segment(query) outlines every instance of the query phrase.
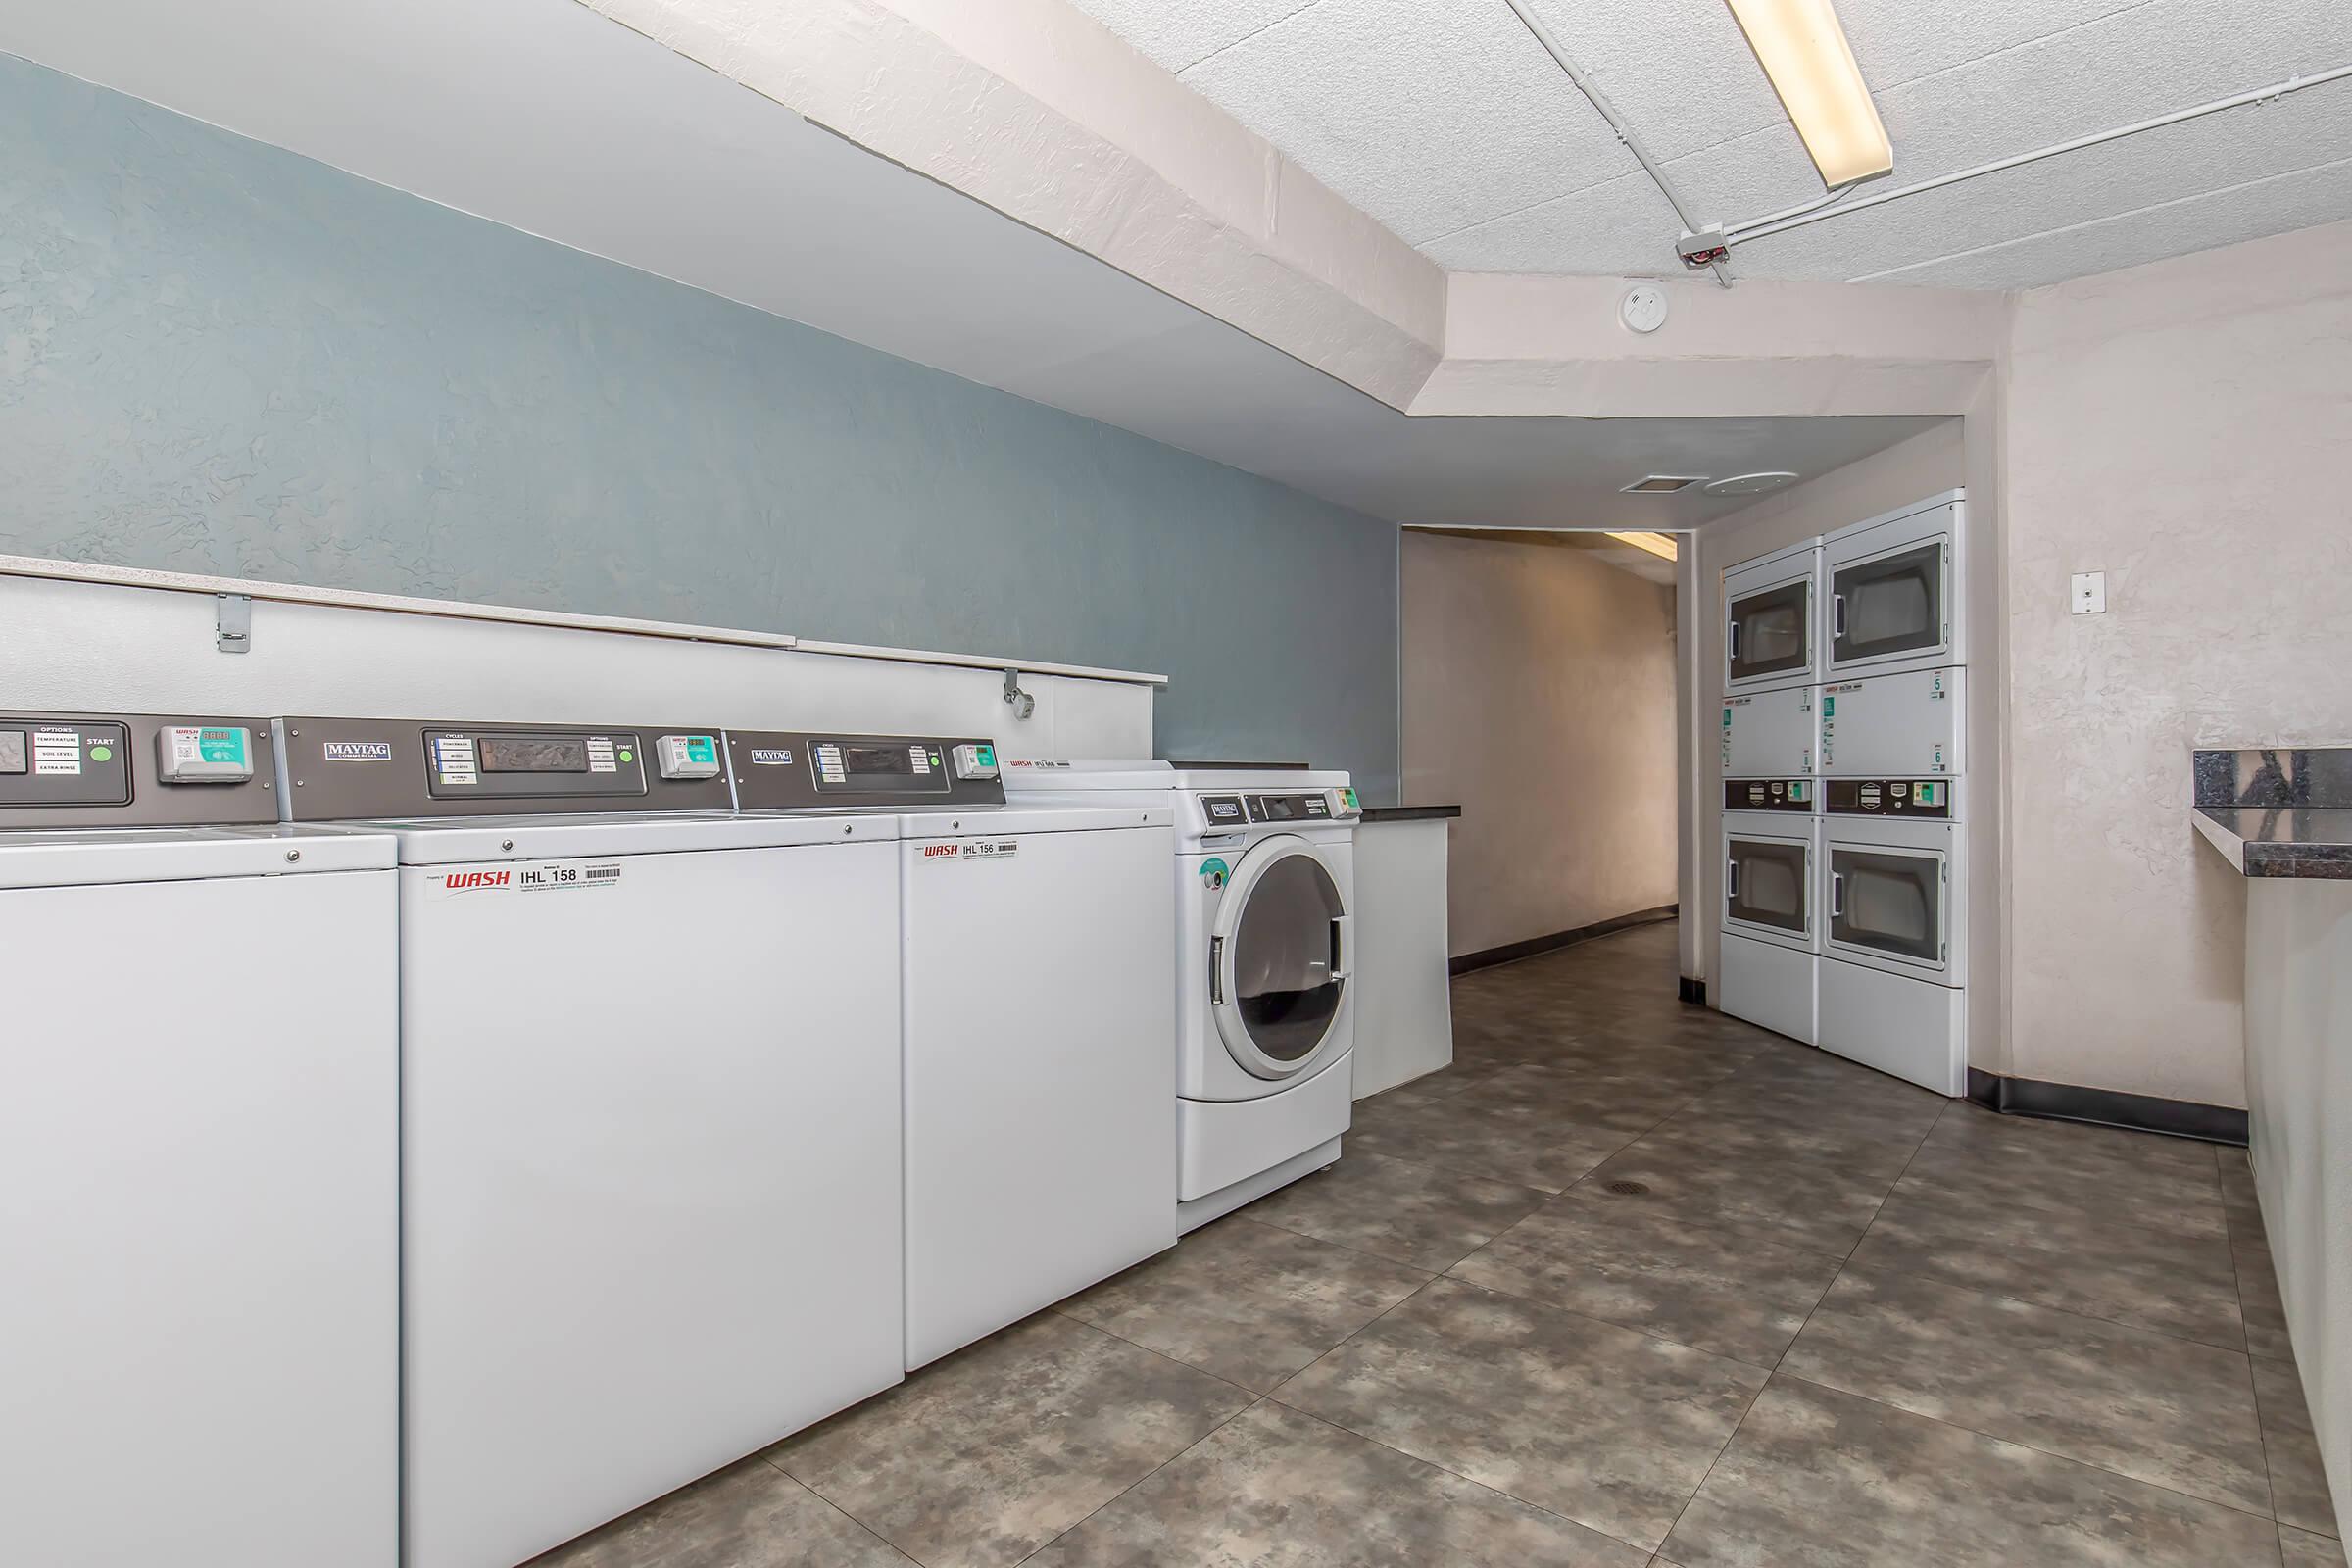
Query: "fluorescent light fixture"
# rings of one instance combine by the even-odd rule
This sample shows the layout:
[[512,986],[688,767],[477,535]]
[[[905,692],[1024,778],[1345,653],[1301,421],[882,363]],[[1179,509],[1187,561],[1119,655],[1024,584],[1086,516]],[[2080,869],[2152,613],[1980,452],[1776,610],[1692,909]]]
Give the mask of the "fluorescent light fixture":
[[1672,535],[1651,531],[1613,531],[1605,530],[1609,537],[1670,561],[1678,560],[1678,543]]
[[1888,172],[1893,165],[1889,141],[1831,0],[1727,0],[1730,7],[1827,186],[1834,189]]

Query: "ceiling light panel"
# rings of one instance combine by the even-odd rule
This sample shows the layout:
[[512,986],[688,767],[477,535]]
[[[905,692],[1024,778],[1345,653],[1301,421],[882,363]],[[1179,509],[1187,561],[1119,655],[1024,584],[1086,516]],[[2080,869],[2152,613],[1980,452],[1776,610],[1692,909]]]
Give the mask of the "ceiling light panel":
[[1623,487],[1621,493],[1642,495],[1656,494],[1670,494],[1682,491],[1704,482],[1705,476],[1650,474]]
[[1672,535],[1653,531],[1620,531],[1610,530],[1607,536],[1667,561],[1676,561],[1679,556],[1678,542]]
[[1775,89],[1827,186],[1835,188],[1888,172],[1892,166],[1892,148],[1863,74],[1831,0],[1727,0],[1758,61]]

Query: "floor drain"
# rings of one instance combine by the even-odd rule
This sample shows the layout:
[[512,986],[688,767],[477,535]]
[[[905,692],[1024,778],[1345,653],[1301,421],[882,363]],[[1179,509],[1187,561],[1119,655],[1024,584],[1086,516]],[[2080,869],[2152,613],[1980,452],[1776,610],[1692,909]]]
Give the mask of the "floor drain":
[[1605,1190],[1612,1195],[1623,1196],[1638,1196],[1646,1195],[1650,1190],[1646,1185],[1637,1181],[1627,1180],[1616,1180],[1606,1184]]

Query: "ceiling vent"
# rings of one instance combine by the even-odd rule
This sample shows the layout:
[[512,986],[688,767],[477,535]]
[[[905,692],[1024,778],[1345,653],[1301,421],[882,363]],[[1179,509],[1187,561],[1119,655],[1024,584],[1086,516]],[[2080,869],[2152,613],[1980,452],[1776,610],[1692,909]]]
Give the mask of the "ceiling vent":
[[1722,496],[1745,496],[1775,490],[1794,482],[1799,475],[1786,470],[1768,470],[1716,479],[1706,485],[1706,494]]
[[1621,493],[1636,494],[1666,494],[1678,492],[1705,482],[1705,476],[1672,475],[1652,474],[1643,477],[1622,488]]

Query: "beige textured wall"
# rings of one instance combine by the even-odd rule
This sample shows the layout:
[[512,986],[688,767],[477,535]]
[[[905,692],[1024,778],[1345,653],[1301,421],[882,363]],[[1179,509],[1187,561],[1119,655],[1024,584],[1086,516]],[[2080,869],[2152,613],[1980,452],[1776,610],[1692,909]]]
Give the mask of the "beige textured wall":
[[[2005,374],[2011,835],[2011,1070],[2020,1076],[2241,1106],[2243,883],[2199,842],[2187,819],[2191,748],[2201,744],[2343,742],[2352,738],[2352,223],[2338,223],[2019,295]],[[2095,617],[2069,614],[2068,573],[2106,570],[2109,612]]]
[[1722,574],[1725,567],[1967,483],[1962,419],[1955,418],[1880,453],[1769,495],[1708,526],[1696,535],[1697,655],[1691,665],[1695,700],[1696,854],[1684,869],[1684,907],[1702,913],[1686,921],[1686,942],[1694,939],[1700,976],[1714,975],[1719,952],[1721,768],[1716,727],[1722,693]]
[[1405,532],[1401,576],[1401,740],[1405,804],[1459,802],[1465,810],[1453,833],[1449,910],[1452,953],[1476,952],[1673,903],[1676,897],[1677,748],[1674,593],[1568,548]]

